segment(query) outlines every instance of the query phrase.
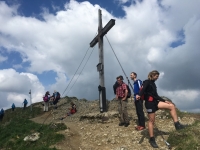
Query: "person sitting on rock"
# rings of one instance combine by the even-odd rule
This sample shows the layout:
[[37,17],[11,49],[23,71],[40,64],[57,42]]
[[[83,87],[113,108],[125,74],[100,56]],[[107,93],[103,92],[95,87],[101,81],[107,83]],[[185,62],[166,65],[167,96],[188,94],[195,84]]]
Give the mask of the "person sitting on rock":
[[63,117],[60,119],[62,120],[68,116],[70,116],[76,113],[77,111],[76,106],[72,101],[71,104],[71,108],[69,108],[70,111]]

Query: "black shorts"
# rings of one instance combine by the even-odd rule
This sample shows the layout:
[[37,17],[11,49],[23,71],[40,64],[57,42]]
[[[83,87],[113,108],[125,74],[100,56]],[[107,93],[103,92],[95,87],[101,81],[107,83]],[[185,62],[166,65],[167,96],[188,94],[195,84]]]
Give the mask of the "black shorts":
[[158,109],[158,105],[159,101],[155,100],[151,102],[147,101],[145,101],[145,106],[148,114],[153,113],[155,113]]

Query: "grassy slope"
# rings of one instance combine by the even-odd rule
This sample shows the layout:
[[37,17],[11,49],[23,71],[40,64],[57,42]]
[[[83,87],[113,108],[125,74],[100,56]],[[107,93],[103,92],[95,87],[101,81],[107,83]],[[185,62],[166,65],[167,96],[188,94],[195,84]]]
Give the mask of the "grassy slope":
[[183,130],[171,132],[169,138],[168,137],[168,142],[170,143],[172,147],[176,147],[176,150],[199,150],[200,148],[200,114],[198,114],[186,113],[186,114],[179,111],[178,112],[178,116],[183,117],[183,116],[188,117],[192,117],[196,118],[196,119],[195,123],[189,126]]
[[[57,131],[65,129],[67,127],[63,124],[59,124],[56,129],[52,129],[49,125],[41,125],[29,120],[29,119],[39,115],[43,113],[41,109],[39,108],[33,108],[33,110],[31,113],[30,108],[25,109],[27,110],[22,110],[21,108],[17,108],[13,113],[11,110],[7,110],[4,117],[3,122],[0,123],[0,150],[2,149],[21,150],[45,150],[56,149],[54,148],[49,148],[49,146],[54,144],[59,141],[64,139],[64,135],[58,134],[56,133]],[[34,142],[26,142],[23,140],[26,136],[36,132],[39,131],[40,133],[40,139]]]

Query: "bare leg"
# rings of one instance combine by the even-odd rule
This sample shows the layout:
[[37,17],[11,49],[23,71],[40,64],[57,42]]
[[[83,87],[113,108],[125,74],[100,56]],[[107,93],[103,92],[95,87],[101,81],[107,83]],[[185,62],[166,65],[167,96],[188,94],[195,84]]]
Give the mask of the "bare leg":
[[149,136],[152,137],[154,136],[153,130],[155,119],[155,113],[152,113],[148,114],[149,119],[148,124],[148,126]]
[[166,109],[170,110],[170,113],[174,122],[177,122],[178,120],[178,119],[175,106],[173,104],[169,104],[164,102],[159,102],[158,104],[158,108],[161,109]]

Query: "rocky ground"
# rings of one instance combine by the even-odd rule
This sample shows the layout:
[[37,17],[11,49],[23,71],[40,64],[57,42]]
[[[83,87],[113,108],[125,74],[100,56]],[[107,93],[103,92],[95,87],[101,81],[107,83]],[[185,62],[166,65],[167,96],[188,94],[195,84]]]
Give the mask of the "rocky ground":
[[[108,112],[104,113],[99,112],[99,100],[89,101],[82,99],[78,100],[77,98],[67,98],[67,97],[60,100],[58,104],[58,109],[53,109],[52,105],[49,112],[45,112],[43,115],[33,119],[32,120],[39,123],[46,123],[52,126],[56,126],[57,123],[65,123],[68,128],[64,131],[59,132],[64,134],[66,138],[65,140],[52,146],[62,150],[149,150],[153,149],[149,144],[148,140],[149,138],[147,129],[140,131],[135,131],[135,126],[137,126],[137,117],[135,111],[135,107],[133,101],[129,98],[128,107],[128,112],[130,119],[130,125],[127,127],[121,126],[123,127],[118,126],[119,122],[118,119],[119,115],[118,112],[117,101],[113,100],[108,102]],[[169,132],[173,131],[176,132],[171,118],[168,111],[160,110],[156,112],[156,119],[155,136],[160,150],[168,150],[161,136],[161,133],[166,140],[168,138]],[[62,120],[59,119],[67,113],[70,106],[70,101],[72,101],[76,104],[77,108],[77,113]],[[192,124],[196,119],[192,117],[185,117],[181,118],[179,117],[180,122],[184,124]],[[146,115],[146,125],[148,119]],[[38,106],[43,107],[39,103]]]

